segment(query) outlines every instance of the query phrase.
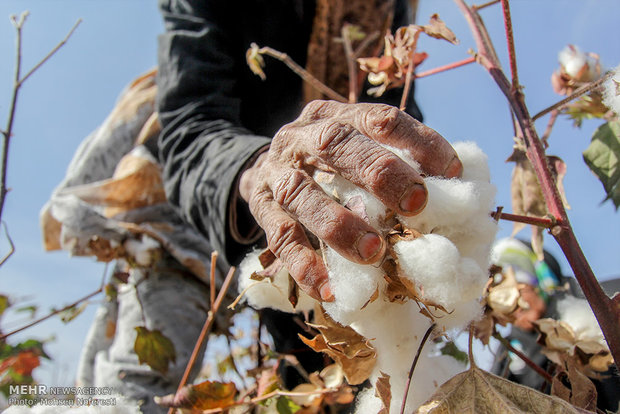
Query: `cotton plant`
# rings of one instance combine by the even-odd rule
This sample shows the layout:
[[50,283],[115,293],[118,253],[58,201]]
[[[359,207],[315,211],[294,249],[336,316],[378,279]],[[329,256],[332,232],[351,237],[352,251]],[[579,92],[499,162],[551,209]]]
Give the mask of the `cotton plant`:
[[[496,221],[488,214],[492,210],[496,188],[491,184],[486,155],[473,142],[461,142],[453,145],[463,165],[462,178],[425,177],[429,200],[424,210],[416,216],[406,217],[392,214],[378,199],[338,175],[316,172],[315,179],[325,192],[360,215],[383,234],[389,245],[388,252],[382,262],[366,265],[350,262],[328,246],[322,246],[321,252],[329,272],[329,281],[335,300],[320,304],[326,317],[343,327],[348,327],[366,341],[377,359],[367,373],[374,386],[382,376],[389,375],[392,401],[402,401],[406,393],[405,386],[412,361],[427,330],[434,324],[434,333],[451,337],[481,314],[480,297],[487,281],[490,249],[497,229]],[[263,269],[257,251],[247,257],[240,266],[239,288],[249,305],[259,308],[269,307],[289,312],[316,310],[318,303],[301,291],[294,307],[289,300],[291,279],[284,267]],[[439,354],[437,347],[429,345],[422,350],[407,398],[408,411],[414,409],[429,397],[437,387],[466,367],[452,357]],[[358,399],[357,413],[364,413],[383,403],[371,390]],[[401,149],[389,148],[419,172],[419,164]],[[390,412],[398,412],[398,404],[393,403]],[[347,378],[360,372],[359,366]],[[326,322],[319,322],[319,331]],[[316,341],[310,345],[316,349]],[[345,357],[343,363],[350,363]]]

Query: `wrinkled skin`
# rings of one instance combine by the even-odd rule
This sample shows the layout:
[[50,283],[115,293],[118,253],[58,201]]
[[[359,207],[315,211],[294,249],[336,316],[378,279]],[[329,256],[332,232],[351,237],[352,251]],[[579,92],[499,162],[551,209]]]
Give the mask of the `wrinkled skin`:
[[271,145],[241,177],[240,192],[258,223],[265,231],[269,248],[283,261],[293,277],[305,292],[318,299],[333,300],[325,264],[312,247],[304,229],[315,235],[346,258],[357,263],[366,264],[378,262],[385,253],[386,243],[378,232],[357,215],[339,204],[324,192],[312,177],[314,169],[335,172],[372,194],[397,213],[408,216],[420,213],[426,205],[427,193],[422,177],[416,171],[390,151],[382,147],[379,143],[408,150],[419,163],[425,174],[453,178],[462,174],[462,165],[451,145],[436,132],[394,107],[375,104],[344,104],[331,101],[314,101],[306,106],[299,118],[281,128],[274,137]]

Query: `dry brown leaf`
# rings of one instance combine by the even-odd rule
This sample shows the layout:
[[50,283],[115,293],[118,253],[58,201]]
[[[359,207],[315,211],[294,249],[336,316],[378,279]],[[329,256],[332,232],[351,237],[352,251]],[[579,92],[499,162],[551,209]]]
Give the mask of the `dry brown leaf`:
[[422,26],[424,32],[428,35],[435,38],[442,39],[446,40],[454,44],[459,44],[455,34],[446,26],[444,22],[440,19],[438,14],[433,14],[430,19],[429,24]]
[[299,298],[299,287],[295,280],[294,280],[290,274],[289,273],[288,280],[288,299],[294,309],[295,309],[297,304],[298,304]]
[[344,206],[350,210],[365,221],[366,223],[370,224],[370,220],[366,210],[366,207],[360,194],[352,197],[346,202]]
[[61,250],[60,237],[61,239],[62,224],[51,215],[51,207],[48,203],[41,212],[40,219],[40,226],[42,230],[44,247],[45,251]]
[[559,398],[547,395],[528,387],[517,384],[484,371],[474,366],[468,370],[455,376],[442,385],[433,396],[418,408],[417,413],[473,414],[477,413],[498,414],[520,413],[524,412],[538,414],[561,413],[571,414],[584,412]]
[[392,396],[391,395],[390,376],[384,372],[380,372],[381,375],[378,379],[375,386],[375,395],[383,402],[383,407],[378,414],[389,414],[390,410],[391,400]]
[[317,352],[324,352],[340,365],[349,384],[355,385],[363,382],[368,378],[374,367],[376,360],[376,354],[374,349],[368,342],[368,340],[356,332],[351,328],[340,325],[334,321],[320,309],[315,310],[315,323],[307,325],[319,330],[320,334],[311,339],[306,338],[300,335],[301,340],[307,345]]
[[191,410],[191,412],[201,412],[205,410],[219,408],[227,407],[233,404],[237,390],[234,383],[225,383],[210,381],[205,381],[195,385],[189,385],[182,388],[178,393],[169,395],[162,397],[155,397],[155,402],[161,406],[179,408]]
[[502,280],[499,284],[489,287],[486,299],[487,305],[494,311],[506,315],[512,313],[517,307],[520,296],[518,283],[517,283],[514,271],[511,267],[506,267],[502,272]]
[[564,370],[560,371],[553,378],[551,390],[551,395],[555,395],[577,407],[591,411],[596,411],[597,405],[597,391],[595,386],[589,378],[576,366],[575,362],[568,358],[565,363],[568,367],[568,371]]

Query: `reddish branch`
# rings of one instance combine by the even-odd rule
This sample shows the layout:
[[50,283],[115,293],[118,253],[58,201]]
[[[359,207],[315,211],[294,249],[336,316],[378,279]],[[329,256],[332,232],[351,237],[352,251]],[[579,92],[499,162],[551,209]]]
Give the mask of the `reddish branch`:
[[552,377],[548,373],[520,351],[512,346],[509,341],[504,338],[500,335],[496,333],[492,336],[503,344],[503,346],[509,351],[513,353],[521,359],[527,365],[532,369],[548,383],[551,384],[552,382]]
[[[195,363],[203,343],[210,331],[215,320],[215,316],[219,309],[229,287],[235,272],[235,267],[231,267],[216,298],[212,308],[210,310],[195,345],[183,375],[176,392],[178,394],[186,384],[190,373]],[[175,409],[176,408],[171,407],[168,412],[168,414],[173,414]],[[215,290],[215,283],[210,286],[211,291]],[[211,266],[212,272],[214,274],[215,266]],[[213,260],[218,256],[212,257]]]
[[404,414],[410,386],[411,386],[412,377],[418,361],[422,350],[429,337],[433,331],[437,324],[433,323],[427,330],[419,345],[414,359],[411,366],[405,386],[405,390],[403,400],[401,406],[400,414]]
[[468,58],[442,66],[422,72],[415,74],[415,78],[421,78],[456,68],[472,63],[476,61],[476,57],[474,56]]
[[491,214],[496,220],[502,219],[504,220],[538,226],[544,228],[552,228],[556,224],[554,220],[548,218],[534,217],[518,215],[507,213],[500,212],[496,212]]
[[[524,97],[519,88],[512,87],[498,63],[493,57],[492,45],[480,18],[478,14],[465,4],[463,0],[454,0],[464,14],[469,24],[478,48],[479,62],[485,67],[507,98],[523,133],[527,148],[527,155],[536,172],[549,213],[554,217],[556,223],[551,232],[561,248],[575,275],[596,317],[603,332],[615,361],[620,361],[620,308],[604,293],[586,259],[578,243],[570,223],[547,161],[542,141],[538,137],[533,121],[524,102]],[[508,48],[514,48],[513,44]]]

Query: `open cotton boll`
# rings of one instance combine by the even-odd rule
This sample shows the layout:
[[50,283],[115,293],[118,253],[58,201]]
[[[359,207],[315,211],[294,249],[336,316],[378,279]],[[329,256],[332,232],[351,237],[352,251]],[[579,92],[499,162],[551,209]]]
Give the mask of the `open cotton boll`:
[[480,149],[476,143],[469,141],[464,141],[462,142],[453,143],[453,147],[457,153],[460,160],[463,166],[463,173],[461,179],[465,181],[475,181],[490,182],[490,171],[488,165],[488,156]]
[[288,271],[283,267],[274,277],[272,282],[267,279],[261,281],[251,280],[251,274],[264,270],[259,260],[261,251],[257,250],[248,254],[240,264],[239,268],[238,289],[240,293],[245,291],[244,298],[251,306],[257,309],[266,308],[270,308],[286,312],[305,311],[313,310],[315,302],[317,301],[300,290],[299,294],[297,307],[294,309],[288,298],[288,282],[289,284]]
[[344,258],[334,250],[329,247],[325,249],[325,260],[328,268],[330,285],[335,299],[333,302],[327,302],[323,303],[323,307],[334,320],[344,325],[348,325],[361,316],[362,309],[376,292],[383,277],[383,271],[376,265],[365,265],[354,263]]
[[598,323],[587,301],[582,299],[571,296],[570,295],[558,302],[557,306],[560,320],[569,324],[574,331],[577,339],[583,339],[587,338],[596,340],[599,339],[603,340],[603,335]]
[[617,85],[620,83],[620,65],[613,70],[614,73],[611,78],[606,81],[603,85],[603,102],[606,106],[612,110],[618,115],[620,115],[620,96]]

